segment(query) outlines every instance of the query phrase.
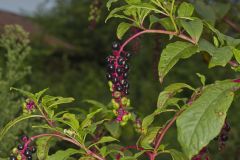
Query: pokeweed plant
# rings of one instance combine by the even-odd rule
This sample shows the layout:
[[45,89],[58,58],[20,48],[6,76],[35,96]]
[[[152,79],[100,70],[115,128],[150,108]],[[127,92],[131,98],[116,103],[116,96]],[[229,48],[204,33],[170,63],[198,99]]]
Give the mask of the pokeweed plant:
[[[164,79],[173,67],[182,59],[186,59],[197,53],[208,53],[211,57],[209,64],[209,68],[220,66],[225,67],[229,64],[233,70],[239,72],[240,54],[240,39],[235,39],[232,37],[225,35],[215,28],[212,22],[194,12],[194,6],[190,3],[171,0],[152,0],[148,1],[134,0],[109,0],[106,5],[110,11],[113,4],[119,2],[120,7],[112,9],[106,20],[113,18],[119,18],[125,21],[119,24],[117,31],[117,36],[120,40],[131,27],[138,28],[138,32],[133,35],[122,43],[114,42],[112,46],[112,53],[107,59],[107,77],[110,89],[113,99],[109,105],[105,105],[99,102],[92,100],[86,100],[86,102],[94,105],[84,117],[59,109],[60,105],[72,102],[73,98],[56,97],[45,95],[46,89],[35,94],[19,89],[13,88],[11,89],[22,93],[26,98],[26,102],[23,106],[23,114],[19,117],[13,120],[2,129],[0,133],[0,140],[2,140],[7,131],[18,122],[31,118],[36,118],[43,119],[47,122],[32,128],[44,128],[47,132],[29,137],[25,136],[21,139],[22,143],[18,147],[13,149],[11,159],[32,159],[34,152],[37,152],[36,157],[41,160],[67,159],[70,157],[76,157],[80,159],[93,159],[102,160],[113,159],[122,160],[147,158],[151,160],[161,159],[161,154],[169,154],[173,160],[193,160],[210,159],[207,149],[207,145],[214,139],[219,142],[220,149],[224,146],[228,138],[230,127],[226,120],[227,112],[234,98],[235,93],[239,91],[240,83],[240,79],[230,79],[218,81],[212,84],[205,84],[206,77],[198,73],[202,85],[195,89],[191,85],[179,82],[171,84],[161,91],[158,98],[155,111],[142,119],[132,112],[133,107],[130,107],[130,101],[128,97],[129,82],[127,81],[129,66],[127,62],[130,58],[131,54],[124,48],[136,38],[147,33],[169,36],[169,42],[163,50],[161,54],[158,67],[159,78],[160,84],[164,83]],[[130,146],[124,146],[118,145],[117,137],[119,137],[120,127],[131,121],[140,135],[136,143]],[[177,133],[178,141],[182,148],[182,151],[178,151],[169,144],[163,144],[163,139],[175,122],[177,127]],[[49,155],[49,147],[54,144],[53,137],[74,144],[77,148],[70,148],[66,150],[60,150],[53,154]],[[174,116],[163,124],[153,125],[154,119],[162,113],[174,113]],[[180,93],[187,89],[193,93],[190,97],[181,97]],[[203,33],[213,38],[208,39],[203,37]],[[36,140],[36,148],[31,144]],[[129,155],[130,150],[136,150]]]

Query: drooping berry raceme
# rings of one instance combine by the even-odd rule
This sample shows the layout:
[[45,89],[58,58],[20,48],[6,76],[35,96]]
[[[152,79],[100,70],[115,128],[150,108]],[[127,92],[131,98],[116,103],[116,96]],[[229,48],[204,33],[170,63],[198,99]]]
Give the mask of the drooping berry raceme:
[[231,129],[231,128],[228,122],[226,120],[222,128],[220,134],[214,139],[218,141],[219,150],[221,150],[225,147],[226,143],[229,138],[229,133]]
[[94,29],[96,26],[96,25],[100,18],[101,12],[101,8],[102,4],[101,0],[93,0],[90,6],[90,9],[89,18],[88,18],[90,22],[90,29]]
[[30,146],[29,143],[31,141],[27,136],[23,136],[21,139],[21,143],[19,144],[18,144],[17,148],[14,148],[12,152],[12,155],[10,156],[10,160],[32,160],[32,154],[36,153],[36,149],[37,150],[35,146]]
[[127,62],[128,62],[131,55],[130,53],[123,51],[121,53],[118,51],[121,45],[117,42],[113,42],[112,47],[112,55],[111,55],[106,58],[107,64],[107,72],[106,77],[108,80],[109,86],[112,93],[112,98],[113,96],[112,102],[114,109],[113,111],[117,117],[116,120],[118,122],[122,125],[126,124],[131,115],[126,109],[130,104],[130,100],[126,97],[129,93],[129,83],[127,78],[128,76],[129,66]]

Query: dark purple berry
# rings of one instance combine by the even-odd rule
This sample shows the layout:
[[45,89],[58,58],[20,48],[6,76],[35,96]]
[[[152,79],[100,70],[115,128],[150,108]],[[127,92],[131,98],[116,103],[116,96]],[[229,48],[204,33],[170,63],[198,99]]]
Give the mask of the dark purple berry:
[[31,150],[32,153],[36,153],[37,149],[34,145],[33,147],[32,145]]
[[30,155],[26,157],[27,159],[28,160],[32,160],[32,155]]
[[125,55],[125,56],[128,60],[131,56],[131,55],[128,51]]
[[123,73],[123,69],[119,67],[116,69],[117,74],[120,75]]
[[123,75],[123,77],[125,80],[128,76],[128,73],[126,71]]
[[110,80],[112,79],[112,75],[108,73],[107,72],[106,77],[109,81]]
[[112,43],[112,49],[114,50],[118,50],[120,47],[120,43],[119,43],[115,41]]
[[119,79],[117,77],[113,77],[112,79],[112,83],[115,84],[119,82]]
[[26,149],[24,153],[25,156],[29,156],[32,155],[31,151],[28,149]]
[[123,57],[119,57],[118,62],[119,65],[125,65],[126,63],[126,62]]
[[18,159],[14,156],[10,156],[9,160],[16,160]]
[[114,65],[110,64],[109,63],[108,67],[107,67],[109,72],[114,72],[115,68]]
[[225,141],[224,142],[228,140],[228,135],[222,134],[220,137],[221,141]]
[[230,125],[226,122],[224,125],[224,130],[227,132],[229,132],[231,129]]
[[122,91],[122,89],[123,89],[121,85],[117,85],[117,88],[116,86],[117,91]]
[[129,70],[129,65],[127,64],[124,65],[124,70],[127,71]]
[[129,85],[128,81],[125,85],[124,83],[124,88],[129,89]]
[[127,88],[124,92],[125,95],[129,95],[129,92]]
[[23,150],[24,148],[25,147],[21,144],[19,144],[17,148],[19,149],[17,150]]

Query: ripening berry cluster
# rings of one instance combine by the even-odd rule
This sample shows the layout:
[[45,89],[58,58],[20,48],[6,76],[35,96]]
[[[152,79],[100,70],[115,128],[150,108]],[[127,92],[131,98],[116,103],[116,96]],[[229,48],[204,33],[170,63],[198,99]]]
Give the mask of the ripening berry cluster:
[[32,154],[36,153],[36,147],[34,146],[29,146],[27,142],[29,141],[29,138],[27,136],[23,136],[22,140],[21,138],[22,143],[18,144],[17,148],[14,148],[12,152],[12,155],[10,156],[10,160],[32,160]]
[[27,99],[26,100],[23,104],[22,106],[23,112],[24,113],[30,114],[34,112],[35,112],[36,108],[36,106],[33,100]]
[[88,19],[90,22],[90,26],[93,30],[95,27],[97,22],[99,21],[101,13],[101,7],[102,3],[101,0],[93,0],[91,5],[90,6],[90,11]]
[[130,104],[130,100],[126,97],[129,93],[129,83],[127,78],[128,76],[129,67],[128,63],[127,63],[131,55],[130,53],[123,51],[121,53],[118,51],[120,47],[120,44],[116,42],[115,41],[112,45],[113,52],[112,55],[111,55],[106,58],[107,64],[107,72],[106,76],[108,80],[109,86],[112,93],[112,98],[113,96],[112,102],[114,109],[113,111],[117,117],[116,119],[121,125],[125,125],[128,120],[131,116],[131,115],[126,109]]
[[225,121],[224,125],[221,130],[220,134],[214,139],[217,140],[219,144],[219,150],[222,150],[224,148],[229,137],[229,133],[231,129],[231,128],[228,122]]

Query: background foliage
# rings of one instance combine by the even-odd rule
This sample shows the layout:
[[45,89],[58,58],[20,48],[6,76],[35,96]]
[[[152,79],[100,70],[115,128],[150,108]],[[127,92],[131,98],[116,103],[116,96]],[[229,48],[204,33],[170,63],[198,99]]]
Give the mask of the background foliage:
[[[52,95],[71,96],[77,99],[68,110],[80,111],[81,109],[88,110],[89,106],[79,100],[90,99],[95,99],[106,104],[110,101],[110,96],[105,75],[105,57],[109,54],[112,41],[116,39],[115,28],[117,28],[117,21],[105,24],[104,20],[108,12],[103,1],[101,8],[102,12],[99,20],[93,28],[87,17],[91,3],[90,1],[69,0],[64,1],[58,0],[55,7],[50,11],[46,11],[42,8],[31,18],[42,26],[46,33],[50,33],[76,46],[76,50],[54,50],[54,48],[49,48],[41,44],[36,40],[31,44],[32,50],[30,55],[27,47],[22,54],[22,49],[15,51],[4,50],[6,42],[2,42],[8,38],[3,37],[0,43],[2,48],[0,62],[2,70],[0,78],[1,88],[0,94],[1,110],[0,114],[2,118],[0,123],[0,127],[15,116],[21,108],[21,99],[16,95],[9,91],[10,86],[26,88],[35,92],[44,88],[49,87],[49,93]],[[229,70],[219,67],[209,70],[206,62],[210,61],[208,55],[196,55],[186,61],[180,62],[166,78],[163,86],[159,85],[157,74],[158,57],[164,47],[168,37],[164,36],[159,39],[158,35],[153,38],[150,36],[146,36],[137,40],[140,45],[132,44],[128,49],[135,53],[131,61],[130,79],[131,83],[130,96],[132,104],[139,115],[143,117],[149,114],[154,110],[159,91],[166,85],[175,82],[176,79],[181,82],[191,84],[195,87],[200,85],[199,78],[194,74],[199,72],[207,77],[207,84],[212,83],[216,80],[223,79],[227,77],[235,78]],[[203,18],[208,20],[224,33],[232,36],[236,38],[240,37],[239,32],[228,24],[226,23],[225,16],[240,26],[240,13],[239,15],[240,4],[238,1],[218,0],[205,1],[201,0],[190,0],[195,6],[198,14]],[[240,142],[238,135],[240,134],[238,105],[231,107],[228,119],[232,127],[230,139],[225,150],[220,153],[216,150],[216,145],[213,141],[210,149],[213,159],[223,160],[227,159],[232,160],[240,159]],[[30,135],[34,132],[24,124],[20,131],[18,127],[11,131],[11,132],[0,147],[5,146],[0,150],[0,154],[3,158],[8,155],[8,151],[13,145],[13,140],[27,128]],[[122,130],[121,140],[124,145],[135,143],[129,140],[136,140],[137,136],[131,126],[127,125]],[[170,131],[165,141],[179,147],[176,138],[176,131],[173,127]],[[153,123],[159,124],[169,117],[163,115]],[[15,28],[22,37],[27,36],[19,28]],[[21,61],[14,61],[15,57],[19,55],[23,57]],[[30,73],[26,66],[32,66],[32,72]],[[24,41],[19,45],[21,47],[28,43]],[[57,146],[49,151],[51,152],[58,150]],[[61,143],[60,147],[67,145]],[[189,92],[183,93],[189,96]],[[207,40],[211,37],[205,37]]]

